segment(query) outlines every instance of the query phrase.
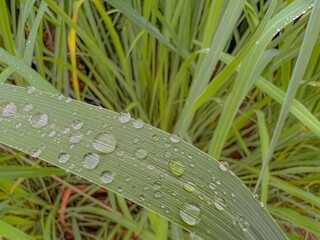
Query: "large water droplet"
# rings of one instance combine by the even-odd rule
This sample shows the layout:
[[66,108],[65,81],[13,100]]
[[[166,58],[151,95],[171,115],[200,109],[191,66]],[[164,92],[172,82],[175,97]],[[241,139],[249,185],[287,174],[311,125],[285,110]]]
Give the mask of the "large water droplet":
[[61,163],[67,163],[69,161],[70,157],[70,155],[66,153],[60,153],[58,157],[58,162]]
[[110,153],[114,151],[116,147],[116,140],[114,136],[112,134],[105,132],[106,133],[101,133],[95,136],[92,142],[93,147],[98,151],[104,153]]
[[141,148],[137,149],[135,151],[135,156],[140,159],[143,159],[147,157],[148,153],[145,149]]
[[228,163],[224,161],[220,161],[219,164],[219,168],[223,171],[227,171],[229,166],[229,164]]
[[4,102],[0,104],[0,109],[2,113],[2,115],[7,117],[14,116],[17,112],[17,108],[15,104],[11,102]]
[[138,129],[141,129],[142,128],[144,124],[142,120],[141,119],[137,119],[133,121],[133,126]]
[[121,111],[118,116],[118,118],[121,123],[125,123],[130,121],[131,117],[130,113],[123,111]]
[[36,88],[32,86],[27,86],[26,89],[27,93],[31,94],[35,92],[36,90]]
[[31,111],[33,109],[33,105],[30,103],[27,103],[23,104],[23,110],[27,112]]
[[176,143],[177,143],[181,140],[180,139],[179,135],[172,133],[174,134],[171,134],[169,138],[171,141],[171,142]]
[[48,124],[48,115],[44,113],[35,113],[37,114],[33,114],[29,119],[29,121],[32,127],[37,128],[42,128]]
[[104,171],[101,175],[100,178],[101,182],[107,184],[112,182],[114,177],[112,173],[108,171]]
[[183,221],[189,225],[191,226],[195,226],[196,225],[200,222],[201,218],[201,210],[197,205],[189,203],[185,203],[179,211],[179,214]]
[[222,198],[218,197],[214,199],[214,204],[217,209],[221,211],[222,210],[224,210],[226,206],[226,201]]
[[30,155],[31,157],[35,157],[35,158],[40,156],[42,152],[42,149],[38,148],[35,148],[30,151]]
[[70,136],[69,141],[71,143],[78,143],[82,140],[83,136],[81,133],[74,133]]
[[84,123],[80,120],[74,120],[72,123],[72,127],[76,130],[80,130],[82,128],[83,124]]
[[89,169],[93,169],[98,165],[99,161],[99,156],[95,153],[88,153],[84,156],[83,160],[83,164],[82,162],[84,168]]
[[169,164],[169,166],[171,173],[175,175],[176,176],[182,176],[184,174],[186,167],[182,160],[181,160],[177,158],[173,158],[175,159],[171,159],[168,164]]

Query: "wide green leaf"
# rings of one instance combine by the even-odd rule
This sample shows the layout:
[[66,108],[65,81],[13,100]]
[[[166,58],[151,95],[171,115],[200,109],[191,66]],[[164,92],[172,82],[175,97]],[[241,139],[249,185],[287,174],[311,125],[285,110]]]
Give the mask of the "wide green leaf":
[[59,95],[36,90],[31,87],[25,88],[1,83],[0,88],[0,142],[39,158],[104,187],[133,201],[161,215],[188,230],[206,239],[286,239],[286,237],[261,203],[255,199],[249,189],[229,170],[225,164],[216,160],[189,144],[183,141],[176,135],[171,135],[142,122],[131,118],[127,113],[117,113]]

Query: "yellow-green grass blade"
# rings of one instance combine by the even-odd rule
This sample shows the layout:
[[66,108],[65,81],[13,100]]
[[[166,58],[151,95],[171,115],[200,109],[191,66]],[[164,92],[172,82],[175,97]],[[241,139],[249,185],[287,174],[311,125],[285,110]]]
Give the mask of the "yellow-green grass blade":
[[6,239],[13,240],[19,239],[30,240],[36,240],[18,229],[7,223],[1,220],[0,221],[0,235],[6,238]]
[[0,171],[0,179],[3,178],[7,179],[16,178],[25,178],[42,177],[54,175],[63,175],[67,174],[63,170],[55,168],[50,167],[40,168],[36,168],[29,166],[1,166]]
[[[170,135],[158,129],[130,118],[125,114],[120,114],[81,102],[73,100],[54,94],[41,91],[27,92],[25,88],[3,84],[0,87],[0,142],[41,159],[95,183],[131,200],[159,214],[165,218],[206,239],[287,239],[283,233],[268,213],[253,196],[249,189],[230,171],[209,156],[174,135]],[[46,223],[46,227],[50,229],[50,223]],[[164,228],[166,222],[159,224]]]

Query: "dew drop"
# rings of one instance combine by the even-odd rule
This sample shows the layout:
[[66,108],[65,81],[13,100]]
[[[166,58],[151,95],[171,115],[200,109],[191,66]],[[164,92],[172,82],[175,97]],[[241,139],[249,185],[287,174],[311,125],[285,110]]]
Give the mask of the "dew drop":
[[216,184],[214,182],[210,182],[209,184],[209,188],[213,190],[216,188]]
[[155,191],[154,194],[155,199],[156,198],[160,198],[162,194],[160,191]]
[[195,226],[196,225],[200,222],[201,218],[201,210],[197,205],[189,203],[185,203],[179,211],[179,214],[183,221],[187,224],[191,226]]
[[219,198],[214,199],[214,204],[217,209],[220,210],[220,211],[225,209],[226,205],[226,201],[222,198],[218,197]]
[[70,130],[69,127],[63,127],[61,130],[61,134],[65,134],[64,135],[69,133]]
[[171,159],[168,164],[169,164],[169,167],[172,174],[176,176],[182,176],[184,174],[186,167],[182,160],[181,160],[177,158],[173,158],[175,159]]
[[27,86],[26,88],[26,92],[30,94],[33,94],[36,90],[36,88],[32,86]]
[[3,116],[7,117],[14,116],[17,112],[17,108],[15,104],[11,102],[4,102],[0,104],[0,108]]
[[101,182],[107,184],[112,182],[114,177],[112,173],[108,171],[104,171],[101,175],[100,178]]
[[73,100],[69,97],[67,97],[65,102],[68,104],[72,102]]
[[152,137],[152,139],[154,142],[158,142],[159,140],[159,136],[156,134],[155,133]]
[[130,113],[123,111],[121,111],[118,116],[119,121],[122,123],[126,123],[130,121],[131,117]]
[[142,201],[146,200],[145,199],[145,195],[144,194],[140,194],[139,196],[139,200]]
[[144,123],[141,119],[137,119],[133,121],[133,126],[137,129],[141,129],[143,127]]
[[193,192],[195,190],[195,186],[193,182],[189,181],[185,182],[183,187],[185,191],[189,192]]
[[219,164],[219,168],[224,172],[228,170],[229,164],[228,163],[224,161],[220,161]]
[[27,112],[31,111],[31,109],[32,111],[34,107],[33,106],[31,103],[27,103],[23,104],[23,110]]
[[15,126],[17,129],[21,127],[22,125],[22,123],[16,123]]
[[48,124],[48,115],[44,113],[35,113],[37,114],[33,114],[29,119],[29,121],[32,127],[37,128],[37,129],[42,128]]
[[74,133],[70,136],[69,141],[71,143],[78,143],[82,140],[83,136],[81,133]]
[[169,138],[171,141],[171,142],[176,143],[177,143],[181,140],[180,139],[179,135],[172,133],[174,134],[171,134]]
[[73,129],[78,130],[80,130],[82,128],[83,124],[84,123],[80,120],[74,120],[72,123],[72,125]]
[[93,147],[98,151],[104,153],[110,153],[114,151],[116,147],[116,141],[115,137],[111,134],[106,132],[98,134],[94,137],[94,138],[92,142]]
[[50,137],[54,137],[56,135],[56,131],[54,130],[53,130],[47,135]]
[[141,148],[137,149],[135,151],[135,156],[139,159],[145,159],[147,157],[148,153],[145,149]]
[[66,153],[60,153],[58,157],[58,162],[61,163],[67,163],[69,161],[70,157],[70,155]]
[[93,169],[98,165],[99,161],[99,156],[95,153],[88,153],[84,156],[82,164],[84,168],[89,169]]
[[35,157],[36,158],[40,156],[42,152],[42,149],[38,148],[35,148],[30,151],[30,155],[31,157]]

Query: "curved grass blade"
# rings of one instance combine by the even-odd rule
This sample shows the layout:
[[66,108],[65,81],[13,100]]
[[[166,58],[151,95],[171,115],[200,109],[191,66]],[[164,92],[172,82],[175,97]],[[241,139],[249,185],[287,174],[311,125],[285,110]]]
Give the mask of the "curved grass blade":
[[186,142],[182,141],[175,135],[171,135],[151,126],[130,118],[128,114],[122,113],[118,114],[114,112],[57,95],[41,91],[27,92],[25,88],[3,84],[0,87],[0,142],[48,162],[84,178],[125,197],[161,215],[188,230],[206,239],[287,239],[283,233],[266,210],[253,196],[250,191],[223,163],[219,163],[209,156]]
[[31,237],[26,234],[25,233],[1,220],[0,221],[0,235],[7,238],[7,239],[12,240],[20,239],[29,240],[33,240],[35,239]]

